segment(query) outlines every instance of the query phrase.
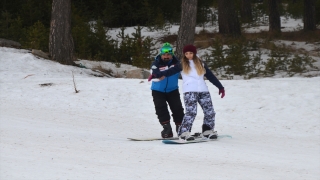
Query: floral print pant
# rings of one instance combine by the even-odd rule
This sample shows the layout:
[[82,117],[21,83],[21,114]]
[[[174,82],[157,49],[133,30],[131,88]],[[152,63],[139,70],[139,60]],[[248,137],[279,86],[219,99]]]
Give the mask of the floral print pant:
[[211,97],[209,92],[188,92],[184,93],[184,100],[186,112],[184,117],[180,128],[178,134],[179,136],[183,133],[187,131],[191,132],[192,126],[192,125],[197,114],[197,103],[199,103],[203,110],[204,115],[204,119],[203,124],[211,129],[214,129],[215,123],[215,114],[216,114],[213,107]]

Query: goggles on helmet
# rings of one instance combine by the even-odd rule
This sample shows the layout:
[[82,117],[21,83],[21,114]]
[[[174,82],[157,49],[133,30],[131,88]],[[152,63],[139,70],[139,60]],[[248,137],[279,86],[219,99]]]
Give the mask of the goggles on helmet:
[[173,49],[170,47],[162,47],[160,51],[160,55],[166,54],[167,53],[171,55],[173,55]]

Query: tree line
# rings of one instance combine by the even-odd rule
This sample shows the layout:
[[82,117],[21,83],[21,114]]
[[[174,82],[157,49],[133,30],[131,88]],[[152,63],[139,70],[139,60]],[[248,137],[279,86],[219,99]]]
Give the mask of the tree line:
[[[150,52],[152,45],[152,39],[142,36],[140,26],[149,27],[154,30],[164,29],[167,24],[180,24],[177,40],[177,57],[181,56],[180,51],[185,44],[193,43],[194,39],[195,26],[206,24],[215,20],[219,26],[219,33],[236,37],[241,36],[241,27],[243,23],[253,24],[257,22],[257,17],[264,13],[269,16],[269,31],[275,33],[281,32],[280,15],[287,14],[299,18],[303,17],[305,31],[316,31],[316,26],[320,21],[320,2],[315,0],[192,0],[185,1],[181,0],[169,1],[137,0],[133,1],[127,0],[93,0],[89,1],[81,0],[77,1],[65,0],[17,0],[13,1],[3,0],[1,4],[1,22],[0,37],[18,41],[26,48],[33,48],[48,51],[52,59],[64,64],[72,64],[76,58],[103,60],[132,64],[140,61],[147,62],[153,56]],[[123,40],[119,43],[107,35],[108,28],[138,26],[133,39],[120,32],[118,36]],[[215,15],[214,9],[219,12]],[[135,57],[134,62],[131,57]],[[144,64],[140,62],[140,67]]]

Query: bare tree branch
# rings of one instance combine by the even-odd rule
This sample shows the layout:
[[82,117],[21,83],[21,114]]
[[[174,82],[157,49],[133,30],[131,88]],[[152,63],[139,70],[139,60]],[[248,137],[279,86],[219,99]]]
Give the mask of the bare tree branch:
[[74,85],[75,93],[77,93],[81,90],[77,90],[75,81],[74,76],[74,74],[72,70],[73,81]]

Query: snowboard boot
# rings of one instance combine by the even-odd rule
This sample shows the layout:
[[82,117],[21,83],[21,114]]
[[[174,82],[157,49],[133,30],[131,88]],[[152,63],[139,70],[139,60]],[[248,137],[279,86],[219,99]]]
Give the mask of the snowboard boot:
[[202,126],[202,137],[210,139],[217,139],[218,135],[216,130],[215,132],[212,128],[211,130],[210,127],[204,124]]
[[208,131],[204,131],[202,134],[203,137],[210,139],[217,139],[218,136],[217,131],[211,130],[206,130]]
[[172,129],[170,123],[165,124],[161,125],[163,126],[163,129],[161,133],[162,138],[168,138],[173,137],[173,134]]
[[194,137],[189,134],[191,133],[187,131],[183,133],[179,136],[179,138],[180,140],[189,141],[195,140],[195,137]]

